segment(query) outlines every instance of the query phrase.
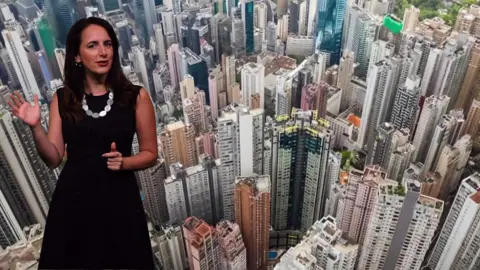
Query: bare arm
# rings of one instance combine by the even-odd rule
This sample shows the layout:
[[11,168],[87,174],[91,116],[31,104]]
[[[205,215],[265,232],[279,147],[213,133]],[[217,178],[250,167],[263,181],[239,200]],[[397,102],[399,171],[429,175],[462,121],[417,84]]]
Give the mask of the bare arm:
[[58,109],[58,99],[56,94],[55,94],[50,105],[49,125],[48,134],[47,134],[40,123],[36,125],[31,127],[32,132],[34,136],[36,147],[39,154],[42,158],[49,168],[53,169],[59,166],[64,156],[65,148],[62,131],[62,124]]
[[136,108],[136,127],[139,144],[139,154],[132,156],[123,158],[123,162],[122,169],[127,170],[141,170],[152,166],[156,164],[158,156],[155,115],[152,102],[146,90],[142,88],[137,99]]

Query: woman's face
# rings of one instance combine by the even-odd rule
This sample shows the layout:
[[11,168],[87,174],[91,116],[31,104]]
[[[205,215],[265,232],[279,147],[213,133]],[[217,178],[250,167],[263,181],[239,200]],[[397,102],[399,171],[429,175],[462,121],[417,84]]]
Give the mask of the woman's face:
[[82,31],[81,42],[79,49],[79,55],[75,59],[77,63],[81,63],[83,67],[92,73],[99,75],[106,75],[110,70],[112,65],[114,53],[112,42],[110,37],[107,32],[103,27],[96,25],[90,25]]

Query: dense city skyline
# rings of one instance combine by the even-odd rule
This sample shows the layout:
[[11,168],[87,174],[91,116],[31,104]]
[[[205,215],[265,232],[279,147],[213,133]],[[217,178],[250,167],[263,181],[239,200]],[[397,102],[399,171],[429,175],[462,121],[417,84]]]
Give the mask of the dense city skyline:
[[[196,0],[11,0],[0,3],[0,268],[35,269],[50,201],[63,165],[51,171],[37,154],[31,130],[7,109],[8,94],[18,90],[30,102],[35,94],[41,98],[42,127],[48,129],[49,104],[56,90],[63,87],[66,36],[70,27],[80,18],[101,17],[112,25],[119,41],[122,72],[134,84],[143,86],[152,99],[155,113],[159,156],[156,166],[135,173],[146,213],[156,269],[228,270],[403,269],[480,269],[479,233],[480,221],[480,84],[480,4],[442,2],[439,12],[391,1],[301,0]],[[134,154],[139,152],[139,142],[135,137],[132,148]]]

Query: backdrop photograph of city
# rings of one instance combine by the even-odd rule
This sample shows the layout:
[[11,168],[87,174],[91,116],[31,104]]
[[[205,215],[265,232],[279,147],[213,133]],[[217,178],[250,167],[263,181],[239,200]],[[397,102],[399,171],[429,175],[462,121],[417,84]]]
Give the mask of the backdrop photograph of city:
[[[121,70],[129,81],[145,89],[153,105],[158,153],[155,166],[134,172],[148,226],[154,269],[163,270],[452,270],[480,270],[480,2],[473,0],[64,0],[0,0],[0,270],[38,270],[50,203],[68,154],[56,169],[50,169],[39,154],[32,129],[14,114],[8,103],[15,91],[33,104],[35,94],[40,100],[42,129],[49,131],[50,106],[57,90],[64,88],[67,35],[73,24],[83,18],[97,17],[106,20],[113,28],[119,43]],[[140,139],[134,136],[132,154],[141,152]],[[125,244],[124,249],[134,251],[139,247]]]

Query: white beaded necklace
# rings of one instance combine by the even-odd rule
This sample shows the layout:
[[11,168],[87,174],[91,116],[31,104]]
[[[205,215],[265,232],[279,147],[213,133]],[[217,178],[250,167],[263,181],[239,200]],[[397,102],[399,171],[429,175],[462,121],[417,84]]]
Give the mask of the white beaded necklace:
[[108,90],[109,92],[108,97],[107,104],[101,112],[97,113],[92,112],[88,107],[86,99],[85,94],[83,95],[82,106],[83,110],[85,111],[87,115],[93,117],[93,118],[97,118],[106,116],[107,112],[109,112],[113,103],[113,101],[114,95],[112,91]]

